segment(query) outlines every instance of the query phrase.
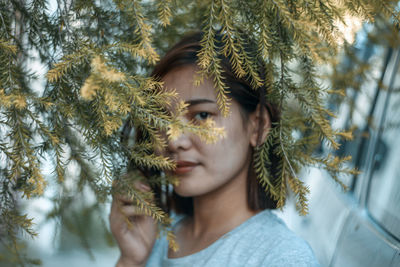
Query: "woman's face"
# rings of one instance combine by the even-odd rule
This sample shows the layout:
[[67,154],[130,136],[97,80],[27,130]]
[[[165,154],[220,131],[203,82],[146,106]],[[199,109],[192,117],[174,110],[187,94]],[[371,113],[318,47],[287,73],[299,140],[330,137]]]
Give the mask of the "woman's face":
[[207,144],[194,134],[189,132],[185,132],[175,139],[168,141],[167,156],[176,161],[177,167],[173,174],[179,178],[179,185],[175,187],[176,193],[182,196],[199,196],[219,190],[227,189],[232,184],[245,183],[251,159],[252,153],[250,142],[251,137],[254,132],[252,128],[252,123],[243,123],[243,119],[240,113],[240,105],[232,99],[230,107],[230,114],[225,117],[220,113],[212,80],[206,79],[200,86],[195,86],[193,80],[197,70],[197,67],[193,65],[187,65],[170,71],[163,78],[164,85],[167,90],[175,89],[179,96],[179,98],[188,104],[187,112],[181,119],[184,121],[200,121],[210,118],[215,121],[217,127],[224,127],[226,136],[213,144]]

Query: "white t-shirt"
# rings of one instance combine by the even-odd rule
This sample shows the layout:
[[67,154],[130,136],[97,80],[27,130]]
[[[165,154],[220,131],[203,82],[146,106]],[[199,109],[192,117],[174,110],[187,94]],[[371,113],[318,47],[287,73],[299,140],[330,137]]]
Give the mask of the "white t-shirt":
[[285,223],[269,210],[265,210],[250,218],[237,227],[230,231],[206,248],[196,253],[186,256],[178,258],[168,258],[168,243],[165,236],[157,240],[154,246],[146,265],[150,267],[167,266],[218,266],[240,267],[245,266],[267,266],[271,267],[276,266],[294,266],[298,267],[313,266],[319,266],[310,246],[302,239],[298,237],[286,227]]

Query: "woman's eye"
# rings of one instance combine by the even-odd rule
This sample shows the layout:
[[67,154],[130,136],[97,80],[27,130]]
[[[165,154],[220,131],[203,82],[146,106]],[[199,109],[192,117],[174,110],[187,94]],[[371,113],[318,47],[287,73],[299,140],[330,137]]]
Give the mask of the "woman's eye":
[[210,115],[210,113],[206,112],[200,112],[196,114],[195,113],[194,119],[202,121],[200,120],[204,120],[207,119]]

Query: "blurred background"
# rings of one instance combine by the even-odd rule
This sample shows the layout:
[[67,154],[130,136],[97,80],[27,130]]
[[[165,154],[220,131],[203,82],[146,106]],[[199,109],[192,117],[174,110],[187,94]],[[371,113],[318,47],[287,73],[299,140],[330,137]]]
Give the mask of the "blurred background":
[[[347,185],[348,191],[344,192],[333,180],[329,178],[329,174],[319,169],[305,169],[301,176],[307,181],[311,191],[310,198],[310,212],[307,216],[298,217],[291,204],[281,215],[290,227],[309,242],[322,266],[400,266],[400,99],[400,92],[398,28],[379,20],[373,25],[365,24],[357,33],[355,41],[346,51],[331,80],[343,85],[347,88],[349,98],[344,103],[336,104],[332,98],[329,106],[340,114],[333,123],[340,128],[354,127],[354,139],[341,144],[340,149],[334,152],[322,144],[319,153],[332,153],[352,156],[349,167],[356,167],[361,173],[357,175],[343,177],[342,181]],[[356,72],[356,79],[348,79]]]

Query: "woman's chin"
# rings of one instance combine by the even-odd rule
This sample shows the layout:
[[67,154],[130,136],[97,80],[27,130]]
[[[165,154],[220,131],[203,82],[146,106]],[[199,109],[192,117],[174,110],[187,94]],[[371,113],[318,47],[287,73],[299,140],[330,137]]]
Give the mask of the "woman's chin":
[[182,181],[179,185],[174,187],[174,189],[175,193],[182,197],[195,197],[204,194],[201,189],[197,186],[198,187],[188,185],[183,182],[182,184]]
[[194,195],[192,191],[190,190],[189,190],[182,188],[178,188],[176,186],[174,190],[176,194],[182,197],[193,197]]

